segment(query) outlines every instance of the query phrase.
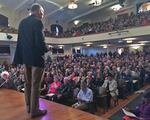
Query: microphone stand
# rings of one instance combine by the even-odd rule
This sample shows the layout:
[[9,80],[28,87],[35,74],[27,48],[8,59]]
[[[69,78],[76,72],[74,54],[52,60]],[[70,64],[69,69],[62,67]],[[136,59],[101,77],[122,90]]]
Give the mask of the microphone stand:
[[7,83],[8,80],[5,80],[0,86],[0,88],[6,83]]

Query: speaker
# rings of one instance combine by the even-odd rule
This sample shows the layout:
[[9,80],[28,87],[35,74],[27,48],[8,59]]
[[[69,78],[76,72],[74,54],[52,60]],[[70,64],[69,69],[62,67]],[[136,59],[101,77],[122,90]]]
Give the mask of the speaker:
[[11,35],[7,35],[7,39],[11,39],[13,37]]

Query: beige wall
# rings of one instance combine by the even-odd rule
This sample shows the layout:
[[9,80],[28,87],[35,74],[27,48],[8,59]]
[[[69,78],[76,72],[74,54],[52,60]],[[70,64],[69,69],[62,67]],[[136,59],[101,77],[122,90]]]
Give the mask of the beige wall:
[[[2,7],[0,10],[0,14],[1,14],[8,17],[9,26],[17,29],[19,24],[21,20],[27,16],[28,16],[28,11],[22,11],[18,12],[13,10],[13,9],[5,7]],[[45,18],[42,20],[45,28],[50,28],[50,24],[48,19]]]
[[[126,32],[116,33],[115,31],[107,33],[94,34],[90,35],[80,36],[76,37],[64,38],[56,38],[46,37],[46,42],[50,44],[71,44],[78,43],[91,42],[104,40],[124,38],[139,36],[145,35],[149,35],[150,27],[150,26],[141,26],[143,27],[138,27],[130,29],[122,30],[124,31],[128,31]],[[6,34],[4,33],[0,33],[0,40],[8,41],[7,38]],[[16,41],[17,39],[17,34],[9,34],[13,36],[14,37],[10,40],[12,41]]]
[[9,26],[16,28],[17,24],[17,22],[18,16],[16,12],[13,12],[15,11],[11,9],[6,7],[2,7],[0,10],[0,14],[1,14],[8,17]]

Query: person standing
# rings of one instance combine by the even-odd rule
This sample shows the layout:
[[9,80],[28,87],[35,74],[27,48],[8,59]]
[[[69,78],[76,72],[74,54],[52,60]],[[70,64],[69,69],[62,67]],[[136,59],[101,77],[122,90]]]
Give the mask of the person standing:
[[18,33],[18,37],[16,50],[14,58],[13,64],[17,65],[20,64],[24,65],[25,71],[25,100],[26,104],[27,112],[30,113],[31,117],[36,117],[45,115],[47,112],[47,110],[40,110],[39,107],[39,98],[40,92],[41,80],[44,69],[44,55],[48,50],[47,46],[44,40],[43,29],[43,24],[41,20],[42,19],[44,15],[44,11],[43,7],[39,4],[33,4],[31,8],[31,15],[22,20],[19,25]]

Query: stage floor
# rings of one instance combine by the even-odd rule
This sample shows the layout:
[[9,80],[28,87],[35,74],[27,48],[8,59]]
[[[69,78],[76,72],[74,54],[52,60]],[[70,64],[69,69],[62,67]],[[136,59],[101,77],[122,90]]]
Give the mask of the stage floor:
[[106,120],[105,118],[101,118],[101,117],[90,114],[89,113],[74,109],[70,107],[69,107],[59,104],[42,99],[40,99],[40,108],[42,109],[46,109],[48,110],[48,114],[42,117],[40,117],[32,119],[30,117],[26,112],[25,107],[24,99],[24,95],[21,93],[13,90],[5,89],[1,88],[0,91],[0,120]]

